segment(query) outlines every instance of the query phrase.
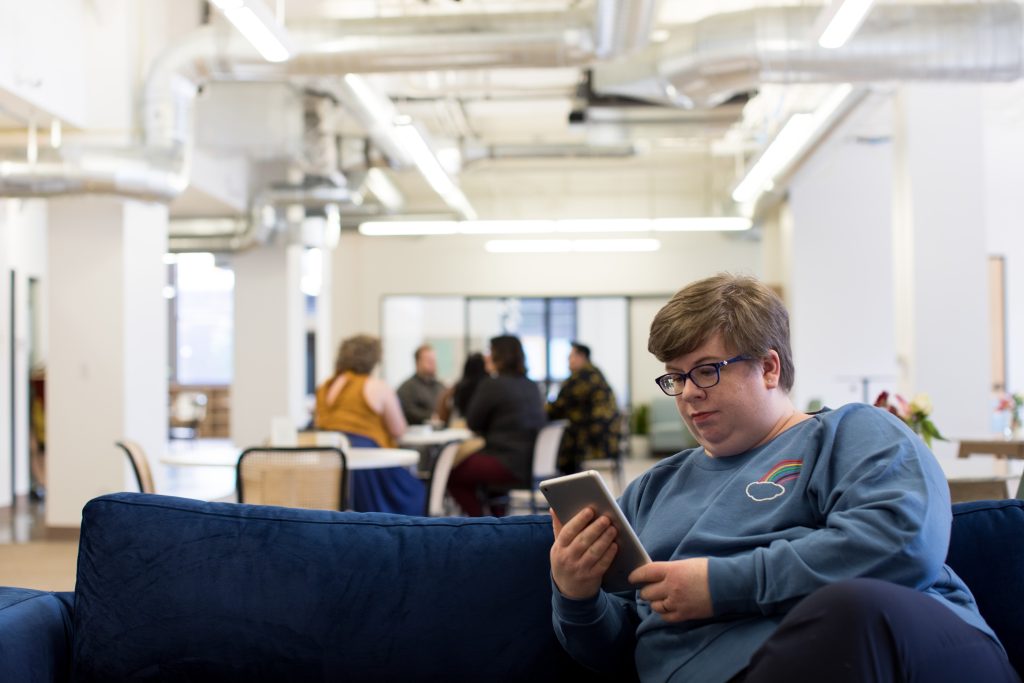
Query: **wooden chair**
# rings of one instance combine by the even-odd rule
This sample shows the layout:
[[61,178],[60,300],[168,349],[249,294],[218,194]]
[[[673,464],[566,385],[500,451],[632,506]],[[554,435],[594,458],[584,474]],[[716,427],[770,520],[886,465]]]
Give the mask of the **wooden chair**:
[[116,446],[122,449],[132,466],[140,492],[145,493],[156,493],[154,479],[148,460],[143,449],[138,443],[131,440],[124,439],[120,441],[114,442]]
[[344,451],[339,448],[322,446],[301,447],[255,447],[246,449],[240,454],[236,469],[236,484],[239,503],[245,503],[315,509],[345,510],[347,501],[347,462]]
[[449,509],[446,504],[447,484],[461,441],[454,441],[445,445],[433,463],[428,482],[428,494],[426,510],[426,515],[430,517],[440,517],[449,515]]

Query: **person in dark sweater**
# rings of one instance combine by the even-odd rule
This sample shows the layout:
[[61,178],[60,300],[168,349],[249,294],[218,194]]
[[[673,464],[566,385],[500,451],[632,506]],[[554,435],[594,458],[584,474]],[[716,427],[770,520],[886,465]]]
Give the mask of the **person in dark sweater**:
[[[546,421],[541,393],[538,388],[526,375],[525,356],[519,338],[505,335],[491,339],[491,361],[496,374],[480,381],[472,395],[465,415],[468,427],[485,439],[483,450],[468,457],[451,472],[448,488],[453,498],[468,516],[484,515],[484,506],[480,498],[481,491],[490,488],[508,487],[528,482],[531,476],[532,454],[537,433]],[[500,517],[504,509],[490,509],[490,513]]]

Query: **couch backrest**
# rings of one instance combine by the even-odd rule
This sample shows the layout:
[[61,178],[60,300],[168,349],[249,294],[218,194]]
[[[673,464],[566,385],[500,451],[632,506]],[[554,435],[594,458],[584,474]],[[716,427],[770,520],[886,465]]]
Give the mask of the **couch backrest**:
[[969,586],[985,619],[996,632],[1007,651],[1011,662],[1017,670],[1024,675],[1024,501],[1013,499],[997,501],[980,501],[954,504],[952,534],[947,563]]
[[552,537],[549,518],[538,516],[497,519],[432,519],[369,513],[350,513],[203,502],[169,497],[123,493],[95,498],[84,509],[76,590],[74,658],[76,681],[147,680],[293,681],[478,681],[571,680],[582,672],[562,650],[551,630],[548,552]]

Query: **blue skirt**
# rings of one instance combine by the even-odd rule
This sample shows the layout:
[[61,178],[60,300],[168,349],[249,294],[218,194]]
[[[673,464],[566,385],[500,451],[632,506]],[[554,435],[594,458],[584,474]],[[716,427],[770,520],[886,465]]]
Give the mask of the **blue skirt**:
[[[426,515],[426,486],[407,469],[402,467],[350,471],[349,477],[351,494],[349,504],[351,509],[360,512],[380,512],[421,516]],[[348,437],[352,447],[380,447],[377,443],[366,436],[348,433]]]

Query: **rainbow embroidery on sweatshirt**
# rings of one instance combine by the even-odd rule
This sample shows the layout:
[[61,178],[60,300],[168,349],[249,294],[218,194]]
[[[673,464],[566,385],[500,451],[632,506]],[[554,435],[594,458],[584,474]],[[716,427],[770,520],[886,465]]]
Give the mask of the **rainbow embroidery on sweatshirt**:
[[791,459],[778,462],[759,480],[747,484],[745,492],[748,497],[756,502],[766,502],[779,497],[787,491],[783,483],[799,478],[802,467],[802,460]]

